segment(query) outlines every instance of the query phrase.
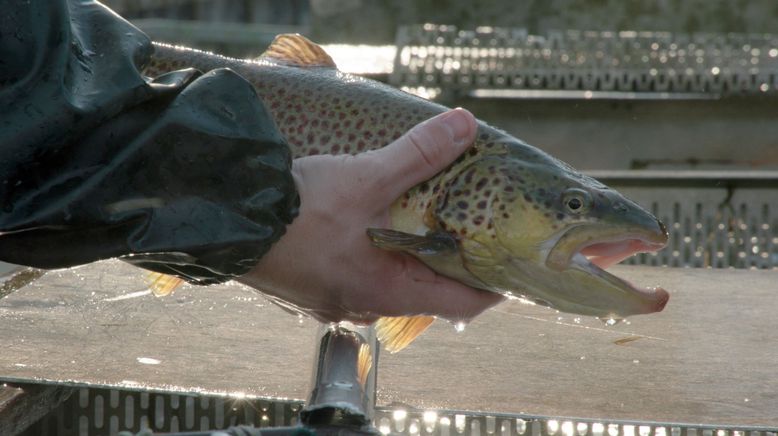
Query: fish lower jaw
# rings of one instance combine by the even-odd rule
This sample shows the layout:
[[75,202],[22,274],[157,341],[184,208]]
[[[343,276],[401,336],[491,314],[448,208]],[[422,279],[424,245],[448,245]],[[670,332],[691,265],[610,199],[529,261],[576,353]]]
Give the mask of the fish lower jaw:
[[[580,252],[574,255],[571,260],[570,267],[580,269],[591,275],[596,276],[622,289],[639,297],[643,302],[641,309],[636,314],[642,313],[646,314],[662,311],[669,300],[669,294],[664,288],[658,287],[639,287],[628,281],[612,274],[608,272]],[[618,316],[614,316],[613,318],[618,318]]]

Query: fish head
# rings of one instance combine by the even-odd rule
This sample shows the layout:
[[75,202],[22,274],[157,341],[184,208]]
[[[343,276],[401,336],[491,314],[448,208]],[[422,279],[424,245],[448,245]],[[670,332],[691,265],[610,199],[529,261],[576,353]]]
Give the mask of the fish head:
[[639,288],[605,270],[609,266],[640,252],[652,252],[665,247],[668,237],[665,226],[648,211],[602,183],[535,149],[530,156],[484,156],[471,162],[452,180],[437,215],[441,227],[457,236],[461,252],[462,266],[489,289],[516,296],[565,312],[607,318],[621,318],[632,315],[661,311],[670,297],[665,290]]

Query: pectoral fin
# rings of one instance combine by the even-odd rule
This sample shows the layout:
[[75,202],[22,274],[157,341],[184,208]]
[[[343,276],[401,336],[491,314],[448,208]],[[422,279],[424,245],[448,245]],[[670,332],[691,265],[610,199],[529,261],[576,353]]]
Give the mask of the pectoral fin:
[[468,271],[463,262],[460,243],[453,235],[440,231],[429,232],[425,235],[416,235],[395,230],[370,228],[367,233],[374,245],[379,248],[392,251],[403,251],[412,255],[440,274],[452,278],[470,286],[482,289],[490,289],[487,285]]
[[146,277],[146,284],[155,296],[160,297],[169,295],[177,288],[184,283],[184,280],[178,277],[155,272],[150,272]]
[[390,229],[385,229],[369,228],[367,233],[373,243],[376,247],[388,250],[401,251],[405,251],[417,256],[445,256],[457,253],[457,242],[455,238],[449,234],[444,232],[429,232],[424,236],[412,234]]
[[435,318],[431,316],[413,316],[409,317],[383,317],[376,321],[375,326],[377,336],[388,352],[393,353],[400,351],[409,345],[431,325]]

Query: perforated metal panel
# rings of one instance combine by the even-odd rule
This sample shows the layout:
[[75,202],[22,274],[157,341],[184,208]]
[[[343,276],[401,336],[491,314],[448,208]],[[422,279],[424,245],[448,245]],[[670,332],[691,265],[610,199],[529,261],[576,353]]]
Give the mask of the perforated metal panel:
[[664,32],[642,32],[630,31],[614,32],[562,31],[539,35],[528,34],[525,29],[482,27],[470,30],[449,26],[428,24],[400,28],[397,38],[398,52],[391,81],[395,86],[418,87],[442,87],[448,90],[497,89],[558,91],[589,91],[588,97],[596,96],[593,92],[662,93],[664,98],[774,92],[778,84],[778,36],[758,34],[676,34]]
[[[770,269],[778,266],[778,180],[771,177],[748,178],[748,173],[741,173],[739,178],[735,179],[723,172],[719,177],[709,173],[704,176],[661,180],[657,177],[608,180],[606,173],[602,179],[607,183],[650,210],[665,223],[670,234],[669,246],[657,253],[641,254],[629,259],[624,263],[678,267],[749,268]],[[754,177],[761,173],[751,172]]]
[[650,422],[605,420],[523,415],[494,414],[462,411],[408,411],[401,409],[380,409],[377,413],[375,423],[381,434],[424,435],[435,435],[448,436],[455,435],[478,436],[494,435],[507,436],[695,436],[776,436],[778,429],[763,427],[736,427]]
[[[25,432],[24,436],[67,436],[112,435],[124,430],[135,432],[148,428],[156,432],[214,430],[242,424],[264,427],[296,425],[298,412],[302,406],[301,402],[284,400],[236,399],[205,395],[196,397],[166,393],[147,393],[119,390],[84,388],[46,418]],[[374,423],[380,433],[401,435],[482,436],[490,435],[515,436],[778,436],[778,428],[758,427],[739,427],[670,423],[606,420],[442,410],[411,410],[395,407],[377,407]]]
[[155,432],[195,431],[227,428],[238,425],[251,425],[259,427],[287,426],[296,424],[297,416],[302,406],[302,402],[291,400],[275,400],[204,395],[196,396],[97,388],[82,388],[45,418],[24,432],[22,436],[65,436],[112,435],[125,430],[137,432],[143,429],[150,429]]

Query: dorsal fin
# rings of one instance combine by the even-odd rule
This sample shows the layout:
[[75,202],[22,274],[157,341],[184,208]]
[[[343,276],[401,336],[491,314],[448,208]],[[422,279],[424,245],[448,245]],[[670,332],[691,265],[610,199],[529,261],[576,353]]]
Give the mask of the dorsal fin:
[[337,68],[333,60],[320,46],[299,34],[279,34],[274,40],[264,53],[258,58],[286,65],[300,67],[322,67]]
[[166,296],[170,294],[178,287],[184,283],[184,280],[178,277],[155,272],[149,272],[146,277],[146,283],[154,295],[158,297]]
[[375,324],[376,334],[378,338],[384,346],[386,350],[391,353],[395,353],[405,348],[427,329],[431,325],[435,318],[431,316],[425,316],[382,317],[378,319]]

